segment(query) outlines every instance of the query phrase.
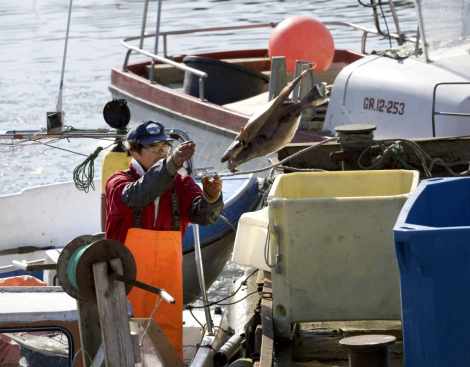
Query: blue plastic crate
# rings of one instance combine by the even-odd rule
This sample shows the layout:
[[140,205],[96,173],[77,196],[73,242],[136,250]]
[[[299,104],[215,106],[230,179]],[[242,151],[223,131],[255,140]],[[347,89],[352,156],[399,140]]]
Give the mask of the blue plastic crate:
[[410,196],[401,211],[394,228],[395,244],[400,276],[405,363],[406,367],[432,367],[457,366],[470,361],[470,278],[470,178],[441,178],[423,181]]

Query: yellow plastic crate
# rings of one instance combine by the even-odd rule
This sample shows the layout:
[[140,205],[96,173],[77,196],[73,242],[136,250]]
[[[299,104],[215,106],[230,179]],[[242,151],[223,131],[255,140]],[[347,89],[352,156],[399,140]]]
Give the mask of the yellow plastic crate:
[[402,170],[381,171],[351,171],[285,174],[277,177],[269,194],[268,211],[270,236],[269,245],[271,263],[275,265],[272,272],[274,316],[277,332],[289,337],[292,324],[299,321],[368,320],[387,320],[400,319],[399,274],[394,252],[393,226],[401,208],[411,191],[415,189],[419,180],[419,172]]

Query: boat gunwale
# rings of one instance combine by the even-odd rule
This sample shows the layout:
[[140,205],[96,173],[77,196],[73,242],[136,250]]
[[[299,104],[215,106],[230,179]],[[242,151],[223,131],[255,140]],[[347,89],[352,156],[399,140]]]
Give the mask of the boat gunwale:
[[[148,79],[144,77],[144,68],[151,63],[147,61],[129,65],[128,71],[124,71],[118,68],[113,68],[111,74],[111,82],[109,89],[132,99],[142,104],[163,110],[172,115],[185,116],[191,121],[202,123],[225,133],[237,134],[249,119],[249,115],[244,114],[207,101],[186,94],[159,83],[153,83]],[[260,57],[267,57],[267,50],[263,49],[253,50],[223,51],[208,53],[202,53],[197,55],[220,59],[238,56],[237,58]],[[347,64],[359,59],[364,56],[353,51],[338,49],[335,53],[334,64]],[[309,142],[323,140],[319,134],[306,131],[298,131],[292,141],[297,142]],[[176,60],[185,56],[177,56]]]

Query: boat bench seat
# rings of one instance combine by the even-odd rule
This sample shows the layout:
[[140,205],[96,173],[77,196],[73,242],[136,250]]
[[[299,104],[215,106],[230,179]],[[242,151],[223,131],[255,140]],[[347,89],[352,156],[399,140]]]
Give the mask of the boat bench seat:
[[[172,87],[172,85],[176,85],[181,88],[183,84],[184,76],[184,71],[178,69],[172,65],[166,64],[155,64],[154,67],[156,72],[155,73],[156,82],[163,85]],[[146,65],[146,77],[150,80],[150,72],[152,65]]]
[[261,72],[266,71],[270,71],[271,66],[270,59],[269,57],[253,57],[251,58],[240,58],[234,59],[236,58],[228,59],[221,59],[221,61],[225,61],[224,62],[236,64],[243,67]]
[[[172,65],[166,64],[156,64],[154,67],[156,71],[155,75],[157,83],[172,87],[176,85],[180,87],[183,85],[184,75],[184,71],[178,69]],[[269,75],[270,67],[270,61],[269,57],[254,57],[250,58],[243,58],[221,59],[221,61],[241,66],[251,70],[263,72],[265,74]],[[149,78],[152,65],[150,64],[146,66],[146,77]]]
[[[229,62],[210,57],[200,56],[187,56],[183,58],[183,63],[189,67],[205,72],[207,76],[204,80],[204,97],[210,102],[220,105],[234,102],[254,96],[267,90],[269,77],[262,72],[234,62]],[[183,87],[187,94],[195,97],[199,97],[200,87],[200,78],[191,72],[185,72]]]

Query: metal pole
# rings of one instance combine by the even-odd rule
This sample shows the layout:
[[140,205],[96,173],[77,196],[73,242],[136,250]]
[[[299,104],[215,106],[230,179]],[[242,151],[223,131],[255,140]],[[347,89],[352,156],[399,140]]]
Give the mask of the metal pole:
[[165,33],[163,36],[163,53],[164,57],[167,57],[167,36]]
[[420,32],[420,36],[422,40],[423,50],[426,62],[430,62],[428,46],[426,35],[424,27],[424,23],[422,9],[422,1],[420,0],[416,0],[416,7],[418,15],[419,24]]
[[155,43],[154,54],[158,54],[159,43],[160,31],[161,10],[162,8],[162,0],[158,0],[157,17],[156,24],[155,39]]
[[199,96],[200,100],[204,101],[205,99],[204,81],[204,79],[203,77],[199,77],[199,81],[198,79],[199,85]]
[[203,300],[206,322],[207,327],[208,335],[213,335],[213,325],[208,304],[209,304],[205,285],[205,281],[203,264],[202,259],[200,239],[199,230],[199,225],[192,223],[193,230],[195,253],[195,258],[197,273]]
[[139,47],[141,49],[143,48],[146,24],[147,16],[148,12],[148,8],[149,0],[145,0],[143,15],[142,22]]
[[57,102],[56,109],[57,113],[62,111],[62,100],[63,90],[64,78],[66,59],[67,55],[68,43],[69,35],[71,20],[71,16],[72,6],[73,0],[70,0],[69,3],[68,15],[67,24],[66,34],[64,48],[62,64],[61,76],[59,90],[59,94]]
[[395,0],[389,0],[389,4],[393,20],[395,25],[396,31],[399,37],[398,41],[399,45],[402,45],[403,43],[403,39],[402,41],[401,36],[402,36],[399,24],[399,20],[397,15],[395,6],[393,2]]

